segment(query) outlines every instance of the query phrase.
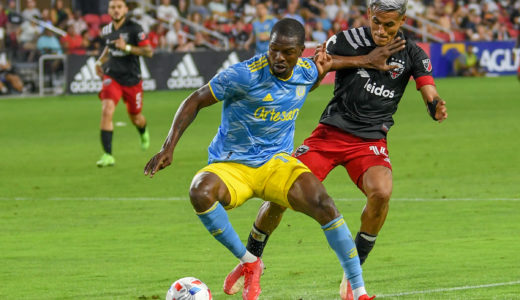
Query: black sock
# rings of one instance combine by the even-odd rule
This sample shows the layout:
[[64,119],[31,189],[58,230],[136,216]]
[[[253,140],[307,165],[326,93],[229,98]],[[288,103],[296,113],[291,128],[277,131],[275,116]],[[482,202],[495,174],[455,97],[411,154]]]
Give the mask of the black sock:
[[146,129],[146,124],[141,128],[137,126],[136,127],[138,131],[141,135],[145,133]]
[[112,154],[112,141],[113,131],[109,131],[101,130],[101,140],[105,153]]
[[258,257],[261,257],[263,253],[264,247],[266,246],[269,236],[269,235],[265,233],[260,230],[253,224],[253,225],[252,229],[248,238],[247,246],[246,247],[249,252]]
[[377,235],[373,235],[363,232],[358,232],[356,236],[355,241],[356,246],[360,260],[360,264],[363,264],[371,250],[373,249]]

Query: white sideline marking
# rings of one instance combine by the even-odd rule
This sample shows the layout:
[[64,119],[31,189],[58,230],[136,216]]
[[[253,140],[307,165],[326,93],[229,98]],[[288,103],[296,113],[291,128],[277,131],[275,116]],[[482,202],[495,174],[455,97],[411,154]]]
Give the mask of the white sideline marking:
[[[21,201],[39,200],[62,201],[185,201],[190,199],[187,197],[50,197],[46,198],[24,197],[0,197],[0,201],[10,201],[14,200]],[[396,202],[438,202],[461,201],[520,201],[520,198],[391,198],[391,201]],[[334,198],[334,201],[339,202],[348,202],[365,201],[367,198]]]
[[402,296],[421,294],[428,294],[433,293],[446,292],[464,290],[476,289],[501,286],[516,285],[520,284],[520,281],[514,281],[510,282],[507,282],[490,284],[471,286],[465,286],[449,288],[443,288],[435,289],[420,291],[402,292],[402,293],[382,295],[377,295],[377,298],[397,297]]

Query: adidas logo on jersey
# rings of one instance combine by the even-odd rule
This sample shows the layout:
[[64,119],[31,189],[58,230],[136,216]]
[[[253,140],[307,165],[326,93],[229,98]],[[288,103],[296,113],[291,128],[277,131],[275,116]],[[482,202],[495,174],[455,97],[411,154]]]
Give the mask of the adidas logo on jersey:
[[269,93],[261,100],[264,101],[273,101],[273,99],[270,93]]
[[[99,92],[102,87],[102,83],[101,78],[97,76],[95,68],[95,63],[96,61],[94,57],[89,57],[86,62],[84,66],[82,66],[79,72],[75,75],[73,80],[70,84],[70,91],[73,93],[78,93]],[[155,79],[151,78],[151,75],[142,57],[139,57],[140,61],[142,80],[143,78],[143,90],[148,91],[156,89],[156,83]]]
[[233,51],[224,62],[221,67],[217,70],[217,74],[231,66],[235,64],[240,62],[240,60],[236,52]]
[[172,71],[171,76],[167,81],[167,85],[169,89],[194,88],[201,87],[204,83],[204,79],[199,73],[194,62],[193,58],[190,54],[186,54],[176,68]]
[[394,96],[394,91],[392,90],[384,89],[385,85],[382,85],[378,87],[376,83],[371,83],[371,79],[368,79],[368,80],[364,86],[364,89],[368,92],[377,96],[382,96],[386,98],[393,98]]

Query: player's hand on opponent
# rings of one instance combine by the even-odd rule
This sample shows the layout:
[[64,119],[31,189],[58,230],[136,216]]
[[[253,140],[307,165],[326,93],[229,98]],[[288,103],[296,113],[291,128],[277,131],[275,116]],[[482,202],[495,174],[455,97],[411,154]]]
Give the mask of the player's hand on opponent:
[[397,37],[385,46],[377,47],[367,54],[368,62],[371,67],[378,70],[384,71],[388,71],[397,68],[398,66],[387,65],[387,61],[390,56],[404,49],[406,41],[400,38],[401,37]]
[[447,119],[448,115],[447,111],[446,102],[443,100],[439,100],[436,106],[435,119],[440,123],[446,119]]
[[144,175],[147,176],[149,175],[151,179],[159,170],[161,170],[170,165],[173,159],[173,153],[170,151],[164,150],[162,150],[149,160],[144,169]]
[[313,59],[320,75],[324,75],[326,73],[332,68],[333,62],[332,58],[326,51],[326,43],[322,43],[324,44],[318,46],[315,52]]

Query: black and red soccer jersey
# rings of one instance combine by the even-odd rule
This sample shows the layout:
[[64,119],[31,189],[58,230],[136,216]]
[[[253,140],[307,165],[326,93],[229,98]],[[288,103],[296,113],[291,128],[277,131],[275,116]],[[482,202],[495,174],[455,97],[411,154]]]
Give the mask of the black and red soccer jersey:
[[138,56],[127,53],[125,51],[118,49],[114,46],[114,41],[118,39],[121,35],[127,44],[133,46],[143,46],[149,44],[145,33],[140,25],[130,19],[126,19],[122,26],[116,30],[112,22],[104,27],[103,28],[101,34],[101,38],[105,40],[109,50],[109,60],[104,66],[104,73],[111,77],[120,84],[126,86],[133,86],[137,84],[141,81],[141,74],[139,58]]
[[[392,71],[382,71],[371,69],[358,68],[350,69],[343,69],[336,72],[334,95],[321,116],[320,123],[331,125],[362,138],[377,139],[385,138],[388,131],[394,123],[393,116],[397,109],[399,103],[411,76],[415,79],[418,90],[422,85],[434,84],[430,59],[424,51],[412,41],[406,39],[406,48],[388,58],[387,64],[399,66]],[[365,55],[377,47],[371,36],[370,28],[364,27],[350,29],[339,33],[331,37],[327,43],[327,50],[331,55],[352,56]],[[397,35],[404,39],[403,35],[400,31]]]

